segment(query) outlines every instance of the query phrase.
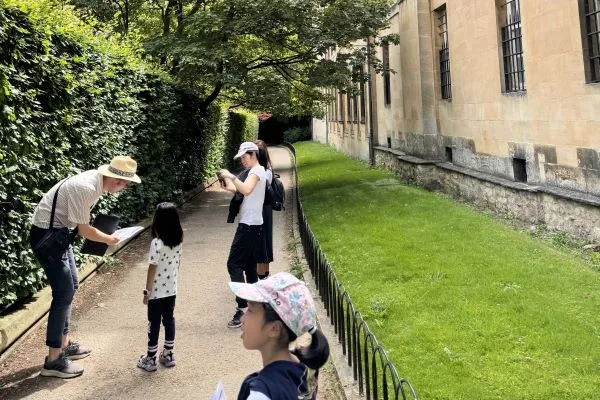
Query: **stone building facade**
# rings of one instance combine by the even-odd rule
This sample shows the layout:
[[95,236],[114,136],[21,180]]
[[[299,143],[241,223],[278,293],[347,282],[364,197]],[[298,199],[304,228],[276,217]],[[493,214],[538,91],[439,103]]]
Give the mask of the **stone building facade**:
[[[378,49],[378,56],[391,71],[382,75],[371,74],[372,100],[366,88],[357,96],[331,92],[337,100],[329,106],[325,119],[313,121],[313,137],[357,158],[388,166],[409,180],[471,200],[535,223],[541,223],[581,236],[600,237],[600,154],[600,0],[399,0],[390,8],[388,32],[399,34],[400,44]],[[373,114],[371,134],[369,117]]]

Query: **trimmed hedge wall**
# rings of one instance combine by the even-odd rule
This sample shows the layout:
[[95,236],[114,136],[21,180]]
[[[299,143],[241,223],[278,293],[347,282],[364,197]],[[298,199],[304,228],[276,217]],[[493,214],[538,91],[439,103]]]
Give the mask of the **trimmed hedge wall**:
[[45,283],[44,271],[37,265],[27,241],[31,215],[42,194],[63,177],[107,163],[114,155],[129,154],[138,162],[138,172],[143,182],[115,195],[106,195],[93,211],[120,215],[125,226],[149,215],[159,201],[177,200],[183,192],[196,186],[231,160],[231,152],[243,140],[257,138],[258,124],[253,122],[256,117],[247,112],[228,113],[227,105],[213,106],[207,116],[197,114],[199,99],[174,85],[157,73],[145,71],[143,63],[135,65],[125,59],[109,55],[54,31],[48,26],[36,26],[19,10],[0,6],[0,309],[39,290]]
[[233,159],[239,148],[239,143],[256,140],[258,136],[259,122],[257,115],[246,110],[235,110],[230,112],[230,122],[229,135],[231,139],[226,145],[225,154],[226,159],[229,160],[228,165],[232,170],[235,166]]

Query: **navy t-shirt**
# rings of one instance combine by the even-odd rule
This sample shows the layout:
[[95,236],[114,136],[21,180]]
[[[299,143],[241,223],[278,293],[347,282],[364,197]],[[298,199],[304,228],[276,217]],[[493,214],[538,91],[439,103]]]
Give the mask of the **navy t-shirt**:
[[304,364],[288,361],[276,361],[267,365],[260,371],[247,376],[243,382],[238,395],[238,400],[245,400],[250,396],[250,392],[258,392],[264,395],[271,400],[295,400],[312,397],[309,388],[309,377],[310,371]]

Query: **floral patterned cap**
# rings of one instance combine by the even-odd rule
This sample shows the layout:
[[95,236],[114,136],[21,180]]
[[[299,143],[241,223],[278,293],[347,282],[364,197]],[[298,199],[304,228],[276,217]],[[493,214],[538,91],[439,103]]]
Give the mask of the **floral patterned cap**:
[[281,272],[270,276],[253,284],[230,282],[229,285],[234,294],[239,297],[248,301],[263,303],[267,303],[271,306],[281,319],[298,337],[305,333],[313,330],[316,326],[316,311],[312,296],[309,290],[303,282],[299,280],[289,273],[285,272]]

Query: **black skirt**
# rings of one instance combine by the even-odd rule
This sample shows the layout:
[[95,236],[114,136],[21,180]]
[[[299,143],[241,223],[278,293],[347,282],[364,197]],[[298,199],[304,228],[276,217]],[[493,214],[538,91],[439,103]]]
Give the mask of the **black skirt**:
[[259,248],[257,254],[257,263],[271,263],[273,260],[273,211],[271,206],[272,205],[268,204],[263,206],[263,223],[261,233],[261,238],[259,244]]

